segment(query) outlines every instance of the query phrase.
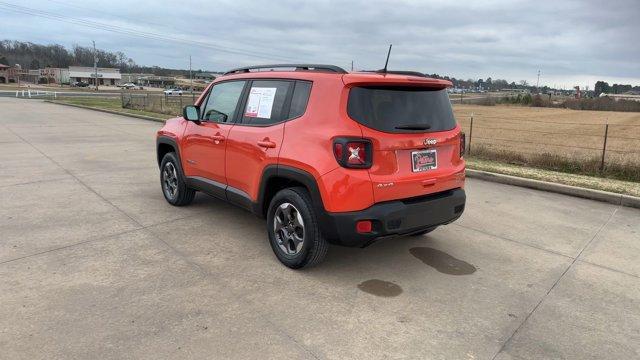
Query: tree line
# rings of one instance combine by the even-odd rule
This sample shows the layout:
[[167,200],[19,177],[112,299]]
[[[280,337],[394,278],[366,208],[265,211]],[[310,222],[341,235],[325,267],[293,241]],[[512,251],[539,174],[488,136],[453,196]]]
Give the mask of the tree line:
[[[92,67],[94,63],[94,48],[75,45],[70,49],[58,44],[43,45],[26,42],[7,40],[1,40],[0,45],[0,63],[12,66],[18,64],[24,69],[38,69],[48,67],[66,68],[70,66],[85,66]],[[122,73],[150,73],[161,76],[188,75],[189,70],[164,68],[157,66],[142,66],[137,64],[122,51],[112,52],[96,49],[98,67],[104,67],[119,68]],[[489,77],[485,79],[463,79],[435,74],[429,74],[428,76],[451,81],[456,88],[472,88],[493,91],[504,89],[523,89],[545,93],[553,89],[546,86],[541,87],[537,89],[525,80],[517,82],[509,82],[503,79],[493,79]],[[594,91],[596,97],[601,93],[624,93],[630,91],[640,91],[640,86],[616,84],[610,85],[603,81],[598,81],[595,85]],[[196,73],[203,70],[195,70]]]
[[[437,74],[431,74],[427,76],[443,79],[451,81],[456,88],[472,88],[479,89],[481,88],[488,91],[495,91],[503,89],[516,89],[527,90],[534,92],[547,93],[553,89],[545,85],[538,88],[534,85],[530,85],[526,80],[522,80],[517,83],[513,82],[509,83],[508,81],[501,79],[492,80],[492,78],[474,80],[470,79],[464,80],[446,76],[441,76]],[[601,93],[614,94],[623,94],[629,92],[640,92],[640,86],[635,86],[627,84],[616,84],[610,85],[606,82],[602,81],[597,81],[594,88],[594,95],[598,97]]]
[[[58,68],[66,68],[70,66],[81,66],[94,67],[94,49],[90,47],[75,45],[70,49],[58,44],[43,45],[12,40],[1,40],[0,45],[0,63],[12,66],[18,64],[24,69],[37,69],[49,67]],[[180,75],[188,75],[189,70],[164,68],[156,66],[142,66],[137,64],[122,51],[112,52],[96,49],[97,67],[114,68],[119,68],[122,73],[150,73],[161,76]],[[198,73],[203,70],[193,70]]]
[[599,96],[601,93],[612,94],[623,94],[632,91],[636,92],[640,92],[640,86],[634,86],[626,84],[616,84],[610,85],[606,82],[602,81],[597,81],[595,85],[594,90],[595,96]]
[[[533,89],[536,87],[531,85],[525,80],[521,80],[516,83],[515,81],[509,82],[503,79],[493,79],[489,77],[485,79],[480,79],[476,80],[472,79],[458,79],[454,77],[445,76],[441,76],[438,74],[427,74],[427,76],[451,81],[454,87],[469,89],[467,88],[483,89],[489,91],[495,91],[503,89]],[[546,91],[551,89],[546,86],[539,87],[540,91]]]

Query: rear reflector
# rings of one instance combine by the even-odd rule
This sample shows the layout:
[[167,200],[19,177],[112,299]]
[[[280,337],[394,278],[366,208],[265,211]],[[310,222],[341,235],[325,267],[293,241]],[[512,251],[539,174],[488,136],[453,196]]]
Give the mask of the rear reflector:
[[356,224],[356,231],[359,233],[370,233],[372,230],[372,222],[369,220],[361,220],[363,221],[358,221]]

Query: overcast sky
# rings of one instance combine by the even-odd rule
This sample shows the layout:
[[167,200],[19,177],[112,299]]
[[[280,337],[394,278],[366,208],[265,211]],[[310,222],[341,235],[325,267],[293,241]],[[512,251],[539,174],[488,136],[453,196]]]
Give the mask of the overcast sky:
[[[94,39],[100,49],[124,52],[140,64],[188,69],[188,56],[192,55],[194,69],[222,70],[249,64],[293,62],[332,63],[349,69],[353,59],[356,69],[378,69],[383,66],[388,44],[394,44],[389,69],[414,70],[462,78],[504,78],[510,81],[526,80],[535,85],[537,70],[541,71],[540,84],[567,88],[576,85],[592,87],[596,80],[640,85],[640,0],[554,1],[491,0],[461,1],[320,1],[287,0],[283,1],[193,1],[189,0],[173,1],[130,0],[126,1],[0,0],[0,38],[43,43],[58,43],[70,47],[74,44],[89,46]],[[9,10],[7,4],[21,6],[21,13]],[[33,16],[33,8],[46,17]],[[146,37],[128,35],[133,32]]]

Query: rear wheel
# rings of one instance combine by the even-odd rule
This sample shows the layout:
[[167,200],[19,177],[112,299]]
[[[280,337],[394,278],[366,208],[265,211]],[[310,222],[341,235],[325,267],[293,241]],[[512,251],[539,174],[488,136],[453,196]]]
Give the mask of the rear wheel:
[[195,196],[195,190],[188,188],[184,180],[184,176],[179,162],[175,153],[171,152],[165,155],[161,163],[161,171],[160,176],[163,193],[166,201],[175,206],[182,206],[190,204],[193,200]]
[[285,265],[294,269],[315,265],[323,260],[328,250],[328,243],[322,236],[319,229],[317,219],[307,190],[300,187],[295,187],[282,190],[275,195],[270,204],[267,215],[267,229],[271,246],[278,259]]

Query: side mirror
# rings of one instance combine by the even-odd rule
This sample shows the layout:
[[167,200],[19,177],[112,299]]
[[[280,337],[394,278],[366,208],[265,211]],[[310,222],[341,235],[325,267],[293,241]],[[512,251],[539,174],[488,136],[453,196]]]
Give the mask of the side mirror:
[[183,107],[183,116],[186,120],[191,121],[199,121],[200,116],[198,107],[191,105]]

